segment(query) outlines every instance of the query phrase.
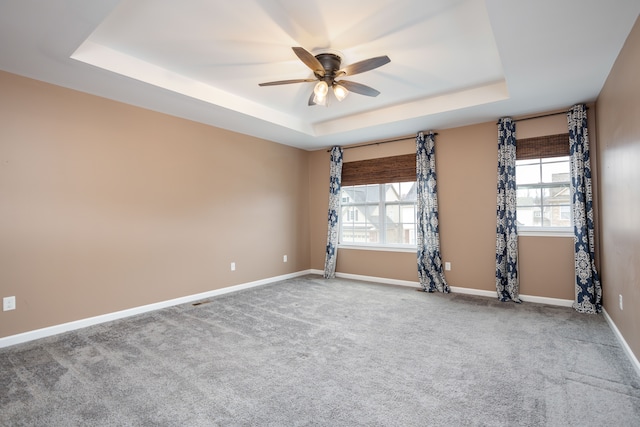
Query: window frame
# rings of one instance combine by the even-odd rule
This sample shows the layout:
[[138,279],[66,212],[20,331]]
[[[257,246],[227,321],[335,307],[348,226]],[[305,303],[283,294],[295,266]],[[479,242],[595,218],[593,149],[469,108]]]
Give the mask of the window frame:
[[[538,175],[539,181],[536,183],[518,184],[516,172],[516,193],[521,189],[536,189],[540,191],[540,203],[523,206],[526,208],[532,208],[539,207],[541,215],[544,218],[544,211],[545,207],[568,207],[569,211],[569,226],[544,226],[544,221],[541,221],[541,226],[522,225],[518,225],[518,234],[524,236],[570,237],[574,235],[573,224],[572,200],[573,196],[571,185],[570,168],[570,156],[558,156],[550,157],[542,156],[542,157],[519,159],[516,160],[516,171],[518,170],[518,166],[525,166],[517,162],[526,162],[530,165],[534,165],[538,166]],[[569,166],[569,175],[567,181],[553,182],[546,182],[542,181],[544,176],[543,169],[543,165],[549,165],[555,163],[567,163]],[[544,189],[563,187],[568,189],[570,193],[568,204],[554,205],[545,204]],[[517,210],[520,210],[522,206],[517,202]]]
[[[341,194],[340,200],[340,204],[338,247],[341,248],[347,248],[369,250],[379,250],[405,252],[413,252],[417,250],[417,203],[417,199],[411,202],[398,200],[399,201],[386,201],[386,191],[388,185],[412,183],[414,186],[418,183],[415,180],[411,181],[404,181],[381,183],[359,184],[342,186],[341,192],[347,187],[355,187],[378,186],[378,202],[344,202]],[[342,213],[345,207],[377,207],[380,213],[377,225],[379,241],[374,243],[360,242],[343,242],[343,233],[344,219]],[[412,244],[398,243],[387,243],[387,206],[405,206],[409,206],[413,207],[414,215],[413,222],[408,224],[413,224],[414,228],[414,233],[413,238],[416,242]]]

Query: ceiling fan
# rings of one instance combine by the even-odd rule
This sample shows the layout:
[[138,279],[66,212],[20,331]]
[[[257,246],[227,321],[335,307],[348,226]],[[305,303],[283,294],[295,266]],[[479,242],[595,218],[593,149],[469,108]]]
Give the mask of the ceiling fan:
[[375,69],[390,62],[389,56],[381,56],[368,59],[340,68],[342,58],[336,53],[321,53],[314,55],[302,47],[292,47],[294,52],[302,62],[314,72],[315,78],[286,80],[262,83],[258,86],[268,86],[310,82],[317,82],[309,99],[308,105],[327,105],[327,97],[330,87],[338,100],[342,101],[350,91],[362,95],[374,97],[381,93],[377,90],[362,84],[345,80],[335,80],[341,77],[354,75]]

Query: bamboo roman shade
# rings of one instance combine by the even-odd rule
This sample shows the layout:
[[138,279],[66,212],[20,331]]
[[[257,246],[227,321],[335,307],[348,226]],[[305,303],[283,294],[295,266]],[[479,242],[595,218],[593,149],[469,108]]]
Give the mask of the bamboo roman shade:
[[569,156],[569,133],[562,133],[564,134],[559,134],[523,139],[518,139],[516,145],[516,156],[517,160],[521,160],[543,158]]
[[342,169],[342,174],[341,183],[343,186],[400,182],[416,181],[416,153],[404,155],[350,162],[344,162]]

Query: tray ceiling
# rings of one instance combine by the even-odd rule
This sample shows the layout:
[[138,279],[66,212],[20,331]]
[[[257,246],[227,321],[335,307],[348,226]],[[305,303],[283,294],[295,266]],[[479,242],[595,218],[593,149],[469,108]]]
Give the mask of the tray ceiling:
[[[3,2],[0,6],[0,69],[188,119],[310,150],[337,144],[347,144],[412,134],[421,130],[445,128],[492,120],[504,115],[522,115],[568,107],[575,103],[595,100],[640,10],[640,2],[629,0],[610,2],[571,0],[526,2],[502,0],[370,0],[366,2],[343,0],[238,0],[231,2],[204,0],[132,0],[91,2],[55,0],[43,2],[29,0]],[[329,50],[340,52],[344,65],[387,54],[392,61],[380,68],[348,78],[381,91],[377,98],[352,93],[342,102],[332,99],[328,107],[306,105],[314,83],[259,87],[258,83],[276,80],[313,78],[313,73],[292,53],[291,46],[301,46],[315,54]]]

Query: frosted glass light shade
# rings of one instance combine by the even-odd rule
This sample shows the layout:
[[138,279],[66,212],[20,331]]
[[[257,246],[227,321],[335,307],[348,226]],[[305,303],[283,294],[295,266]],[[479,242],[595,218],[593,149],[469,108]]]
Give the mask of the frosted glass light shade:
[[325,93],[325,95],[321,95],[315,94],[313,100],[313,101],[315,104],[325,106],[325,107],[328,106],[327,97]]
[[338,101],[342,101],[348,94],[349,93],[347,89],[342,86],[336,83],[333,87],[334,94],[338,100]]
[[316,96],[321,97],[326,97],[326,96],[328,92],[328,85],[326,81],[319,81],[315,86],[314,88],[314,92]]

